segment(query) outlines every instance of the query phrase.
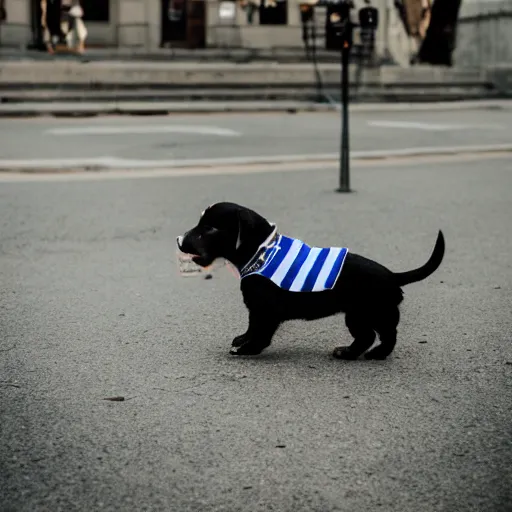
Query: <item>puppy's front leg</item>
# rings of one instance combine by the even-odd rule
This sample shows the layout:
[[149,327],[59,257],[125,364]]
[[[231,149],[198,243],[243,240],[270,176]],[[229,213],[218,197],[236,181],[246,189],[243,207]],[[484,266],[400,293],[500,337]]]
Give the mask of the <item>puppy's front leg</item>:
[[235,337],[232,342],[232,347],[239,347],[244,344],[247,340],[248,332],[247,332],[243,334]]
[[249,326],[247,330],[244,334],[239,335],[234,338],[232,342],[232,347],[240,347],[247,342],[250,341],[251,325],[252,325],[254,331],[254,326],[256,322],[256,317],[257,315],[249,310]]
[[[240,347],[249,340],[250,332],[250,320],[249,321],[249,327],[246,332],[242,334],[235,337],[232,342],[232,347]],[[249,314],[249,320],[250,316]]]
[[247,332],[242,335],[235,338],[232,343],[232,348],[229,352],[234,355],[256,355],[260,353],[271,344],[272,338],[278,327],[280,322],[276,319],[262,313],[262,312],[249,310],[249,326]]

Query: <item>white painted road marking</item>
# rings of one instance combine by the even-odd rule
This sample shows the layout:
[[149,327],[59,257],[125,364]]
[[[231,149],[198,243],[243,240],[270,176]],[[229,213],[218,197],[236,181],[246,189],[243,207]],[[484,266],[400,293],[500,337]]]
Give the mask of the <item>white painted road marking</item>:
[[[0,171],[4,169],[11,170],[88,168],[105,169],[157,169],[202,166],[210,167],[214,166],[287,163],[297,163],[313,161],[338,161],[339,153],[319,153],[317,154],[271,155],[259,156],[248,156],[217,158],[140,160],[132,159],[127,159],[111,156],[72,158],[8,160],[0,160]],[[351,159],[372,159],[402,157],[413,157],[437,154],[448,154],[503,151],[512,151],[512,144],[492,144],[488,145],[453,146],[447,147],[442,146],[362,151],[351,151]]]
[[476,125],[466,124],[455,124],[437,123],[417,122],[401,121],[379,120],[371,120],[366,123],[370,126],[384,128],[415,129],[429,131],[446,131],[472,129],[503,129],[504,126],[496,124],[480,124]]
[[[261,173],[307,171],[339,168],[338,154],[296,155],[254,158],[242,157],[234,159],[211,159],[174,161],[173,165],[165,167],[151,166],[146,165],[144,168],[120,167],[116,170],[104,169],[93,172],[78,169],[71,166],[61,168],[60,173],[56,166],[45,168],[41,165],[32,168],[36,172],[16,172],[14,168],[3,167],[0,160],[0,167],[14,172],[0,172],[0,183],[35,182],[116,180],[121,179],[141,179],[163,177],[181,177],[254,174]],[[424,148],[415,152],[411,150],[399,150],[356,152],[352,155],[354,167],[381,167],[403,165],[419,165],[426,163],[457,161],[472,161],[508,158],[512,150],[512,145],[494,145],[490,146],[470,146],[454,148],[429,148]],[[17,169],[28,169],[26,166]]]
[[171,133],[201,135],[212,135],[224,137],[239,137],[241,133],[233,130],[214,126],[195,126],[173,125],[142,125],[120,126],[111,126],[98,125],[94,126],[72,127],[53,128],[46,130],[45,134],[60,136],[106,135],[142,134],[158,134]]
[[[306,172],[339,169],[339,160],[334,161],[265,163],[240,166],[187,167],[183,168],[155,168],[134,170],[126,169],[116,171],[106,170],[95,172],[82,171],[78,172],[36,173],[0,173],[0,183],[62,182],[101,181],[132,179],[172,178],[181,177],[242,175],[281,172]],[[505,151],[500,153],[480,153],[428,155],[409,158],[393,158],[377,160],[355,160],[352,164],[354,168],[372,168],[422,165],[426,164],[468,161],[484,161],[509,158],[510,153]]]
[[5,160],[0,160],[0,169],[20,170],[35,169],[55,169],[59,170],[73,168],[130,169],[143,169],[191,167],[196,166],[237,165],[245,165],[255,163],[301,162],[315,160],[332,160],[338,157],[336,153],[321,154],[260,156],[252,156],[217,158],[188,159],[144,160],[127,159],[111,156],[75,158],[45,159]]

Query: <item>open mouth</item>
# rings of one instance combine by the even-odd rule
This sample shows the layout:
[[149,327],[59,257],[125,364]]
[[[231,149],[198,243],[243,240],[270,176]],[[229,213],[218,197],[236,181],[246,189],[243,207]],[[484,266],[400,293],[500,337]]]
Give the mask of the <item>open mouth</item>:
[[207,267],[211,265],[213,260],[210,259],[202,256],[197,255],[193,255],[192,257],[192,261],[196,264],[202,267]]
[[182,256],[180,258],[183,260],[190,260],[194,263],[201,266],[207,266],[203,264],[206,260],[206,259],[197,254],[186,252],[184,252],[178,245],[178,248]]
[[188,251],[183,249],[192,249],[191,245],[187,243],[188,247],[183,248],[183,237],[181,236],[177,238],[177,246],[179,251],[183,256],[179,259],[186,260],[190,260],[195,264],[205,268],[211,265],[214,259],[215,258],[211,258],[204,254],[202,255],[195,252]]

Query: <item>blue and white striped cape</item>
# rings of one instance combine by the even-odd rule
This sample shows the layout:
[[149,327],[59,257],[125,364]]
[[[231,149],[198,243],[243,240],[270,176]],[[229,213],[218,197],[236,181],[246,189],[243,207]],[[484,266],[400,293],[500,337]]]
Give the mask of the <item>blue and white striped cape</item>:
[[340,274],[348,252],[348,248],[324,248],[310,247],[302,241],[277,234],[277,240],[268,247],[262,247],[253,258],[240,272],[241,278],[256,274],[268,278],[282,289],[293,292],[318,292],[332,289]]

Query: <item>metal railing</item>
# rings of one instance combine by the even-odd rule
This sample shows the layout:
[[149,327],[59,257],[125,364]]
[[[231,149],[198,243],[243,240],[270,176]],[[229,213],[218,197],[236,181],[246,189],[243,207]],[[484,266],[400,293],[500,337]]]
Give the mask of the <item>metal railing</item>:
[[[211,47],[226,50],[245,50],[255,55],[259,55],[275,53],[284,56],[288,54],[292,56],[300,53],[311,58],[311,49],[315,48],[317,58],[322,61],[339,61],[339,48],[334,47],[326,48],[326,35],[324,26],[318,22],[314,25],[305,26],[301,25],[265,25],[261,26],[230,24],[209,25],[208,41]],[[362,58],[366,47],[358,38],[355,42],[353,55],[355,59]]]

